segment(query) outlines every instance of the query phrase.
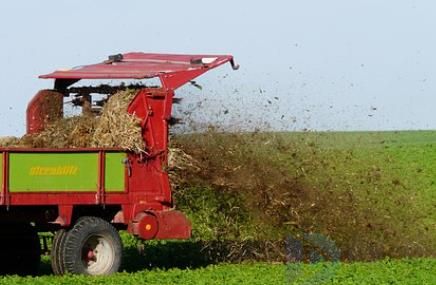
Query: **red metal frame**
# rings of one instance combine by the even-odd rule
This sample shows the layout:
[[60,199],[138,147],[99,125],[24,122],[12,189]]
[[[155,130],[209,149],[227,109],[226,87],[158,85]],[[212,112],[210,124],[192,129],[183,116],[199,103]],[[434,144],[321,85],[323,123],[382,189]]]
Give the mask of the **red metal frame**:
[[[174,90],[198,76],[229,61],[234,69],[238,68],[231,55],[181,55],[134,53],[122,55],[117,55],[102,63],[80,67],[66,71],[57,71],[39,77],[56,79],[55,86],[60,93],[70,85],[81,79],[130,78],[145,78],[158,77],[163,85],[159,88],[144,88],[139,91],[129,106],[128,111],[140,118],[143,131],[143,138],[147,147],[144,154],[127,153],[127,162],[125,174],[126,187],[124,193],[106,193],[105,188],[105,156],[107,152],[123,150],[115,148],[48,149],[8,148],[0,148],[3,155],[3,178],[0,199],[0,206],[39,206],[58,205],[57,218],[46,222],[68,227],[72,222],[74,207],[87,205],[112,206],[120,206],[120,211],[114,215],[113,221],[127,225],[129,231],[144,238],[188,238],[190,231],[190,223],[182,213],[173,210],[170,184],[167,171],[168,121],[170,121]],[[8,164],[10,152],[45,152],[49,153],[94,152],[98,153],[98,186],[96,192],[67,192],[9,193],[9,169]],[[43,123],[38,116],[28,116],[27,124],[34,127],[30,129],[41,129]],[[37,103],[29,105],[28,114],[34,114],[40,107]],[[143,226],[151,229],[145,231]],[[155,229],[156,224],[160,230]]]

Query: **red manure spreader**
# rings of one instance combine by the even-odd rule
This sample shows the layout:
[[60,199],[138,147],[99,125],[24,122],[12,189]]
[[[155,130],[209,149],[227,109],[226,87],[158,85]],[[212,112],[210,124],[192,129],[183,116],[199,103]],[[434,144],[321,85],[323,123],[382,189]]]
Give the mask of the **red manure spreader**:
[[[139,118],[146,150],[140,153],[117,148],[26,148],[6,147],[0,148],[0,179],[1,183],[0,204],[0,270],[4,272],[35,273],[39,265],[41,250],[38,232],[55,232],[51,252],[51,262],[54,273],[61,275],[66,273],[96,275],[104,275],[119,271],[122,258],[122,245],[118,231],[123,229],[144,240],[161,239],[189,239],[191,232],[191,224],[184,214],[174,208],[167,169],[168,159],[168,131],[174,99],[174,90],[206,72],[229,61],[234,70],[238,68],[231,55],[185,55],[138,53],[115,54],[101,63],[82,66],[67,70],[58,70],[39,78],[54,79],[54,89],[39,91],[30,102],[27,109],[27,134],[36,134],[45,129],[49,123],[62,117],[62,106],[64,97],[74,94],[81,96],[83,108],[92,108],[91,94],[100,91],[91,87],[72,87],[82,79],[124,80],[157,78],[159,87],[139,87],[127,110]],[[57,112],[53,112],[53,106],[60,106]],[[116,87],[107,85],[108,90]]]

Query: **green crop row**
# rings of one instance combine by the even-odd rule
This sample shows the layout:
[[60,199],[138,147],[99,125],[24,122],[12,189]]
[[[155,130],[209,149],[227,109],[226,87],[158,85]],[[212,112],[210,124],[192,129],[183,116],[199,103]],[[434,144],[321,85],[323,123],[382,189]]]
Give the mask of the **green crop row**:
[[436,284],[436,259],[412,259],[394,260],[386,259],[381,261],[363,263],[359,262],[351,263],[320,263],[301,266],[297,264],[286,265],[285,274],[288,279],[282,284],[315,284],[368,285],[401,284],[413,285]]
[[425,285],[436,284],[436,259],[418,259],[390,260],[386,259],[377,262],[367,263],[349,263],[285,264],[252,263],[242,264],[228,264],[210,265],[206,267],[194,269],[172,269],[164,270],[160,269],[144,270],[131,273],[124,272],[108,276],[98,277],[76,276],[65,276],[61,277],[48,275],[44,276],[32,277],[4,276],[0,278],[0,284],[29,284],[33,285],[40,284],[50,284],[54,285],[67,284],[103,284],[107,285],[116,284],[145,284],[150,285],[157,284],[161,285],[168,284],[233,284],[242,285],[247,284],[251,285],[262,284],[340,284],[349,285],[353,284],[366,285],[372,284],[376,285],[391,284],[414,284]]

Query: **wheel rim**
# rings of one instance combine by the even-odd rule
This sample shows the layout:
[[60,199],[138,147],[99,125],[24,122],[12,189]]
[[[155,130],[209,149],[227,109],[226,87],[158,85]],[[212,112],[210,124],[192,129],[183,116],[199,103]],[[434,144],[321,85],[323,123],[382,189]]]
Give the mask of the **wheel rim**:
[[108,273],[112,267],[114,263],[115,259],[115,252],[114,248],[109,240],[102,236],[96,236],[91,236],[86,240],[82,249],[82,262],[88,274],[93,275],[100,275]]

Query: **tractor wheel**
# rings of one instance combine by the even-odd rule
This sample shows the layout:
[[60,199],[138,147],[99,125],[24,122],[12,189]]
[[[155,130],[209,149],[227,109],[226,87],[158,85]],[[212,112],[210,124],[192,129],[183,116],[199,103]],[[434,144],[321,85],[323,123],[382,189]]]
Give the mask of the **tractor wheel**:
[[65,272],[65,270],[63,262],[63,251],[65,239],[67,232],[65,229],[59,229],[55,234],[53,240],[51,254],[51,266],[54,274],[59,275],[63,275]]
[[106,275],[117,272],[121,265],[122,253],[122,243],[119,235],[116,229],[109,223],[101,218],[88,216],[80,218],[73,227],[66,235],[64,243],[63,257],[63,261],[65,272],[76,274],[95,275]]
[[0,225],[0,251],[1,255],[0,266],[0,273],[5,274],[32,275],[37,274],[40,262],[41,248],[38,234],[35,228],[29,224],[16,224],[12,225],[8,224],[9,225]]

